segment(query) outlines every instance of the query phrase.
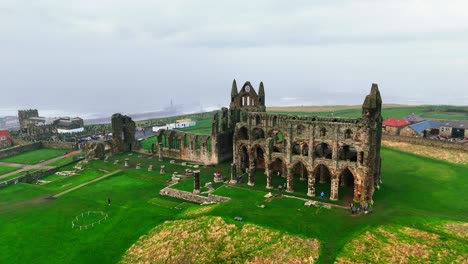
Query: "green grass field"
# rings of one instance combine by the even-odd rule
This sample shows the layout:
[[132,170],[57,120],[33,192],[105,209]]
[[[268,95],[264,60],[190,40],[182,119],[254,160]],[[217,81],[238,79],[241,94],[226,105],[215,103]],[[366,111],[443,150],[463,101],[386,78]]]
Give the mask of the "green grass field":
[[0,166],[0,176],[4,174],[18,170],[20,168],[5,166]]
[[[385,119],[391,117],[401,118],[405,116],[413,113],[427,119],[461,120],[468,120],[468,112],[467,107],[463,107],[433,106],[386,106],[384,105],[382,109],[382,117]],[[315,111],[312,106],[308,111],[296,111],[302,109],[298,107],[291,107],[289,110],[288,107],[278,108],[273,107],[267,110],[268,112],[275,113],[294,114],[298,115],[331,117],[358,118],[362,116],[362,109],[358,106],[345,109],[329,107],[330,110],[326,111]],[[278,111],[278,109],[282,109],[282,111]]]
[[[92,161],[77,175],[68,177],[53,175],[46,177],[51,183],[43,185],[19,184],[0,189],[0,252],[0,263],[117,263],[125,252],[137,239],[165,221],[198,217],[202,215],[221,217],[231,224],[235,216],[242,216],[244,221],[238,225],[249,223],[303,237],[319,239],[321,246],[319,263],[332,263],[336,257],[348,257],[354,251],[346,250],[353,240],[368,231],[381,227],[402,226],[429,231],[427,225],[455,221],[468,222],[467,202],[464,197],[468,180],[466,176],[468,166],[449,163],[405,153],[383,147],[382,188],[374,194],[375,206],[372,214],[353,217],[344,209],[306,208],[303,201],[289,198],[281,198],[266,202],[264,196],[268,191],[260,181],[252,188],[222,186],[217,188],[214,194],[232,197],[231,201],[219,204],[211,210],[200,215],[186,216],[184,212],[201,206],[159,195],[159,191],[170,178],[173,171],[182,172],[184,167],[164,161],[150,160],[146,155],[134,154],[130,157],[125,154],[111,156],[108,162]],[[103,211],[109,214],[109,218],[105,223],[83,231],[72,229],[71,222],[79,213],[88,211]],[[142,164],[141,170],[130,169],[68,193],[55,200],[43,200],[39,198],[55,194],[123,167],[123,158],[129,158],[133,167],[138,162]],[[211,181],[213,172],[218,169],[225,175],[229,175],[228,164],[223,164],[217,168],[202,169],[202,182]],[[457,254],[468,254],[467,239],[461,246],[457,246]],[[178,187],[190,191],[192,186],[190,181],[186,181]],[[159,167],[166,164],[166,175],[159,175]],[[441,239],[450,241],[456,238],[445,234]],[[149,164],[154,164],[154,171],[148,173],[146,169]],[[106,204],[108,196],[112,201],[111,207]],[[112,164],[115,159],[121,160],[118,165]],[[258,204],[265,204],[266,208],[259,208]],[[62,170],[71,170],[69,166]]]
[[62,155],[69,150],[51,149],[38,149],[36,150],[30,151],[13,156],[1,159],[0,158],[0,162],[16,163],[21,164],[26,164],[33,165],[39,163],[39,162],[48,160]]

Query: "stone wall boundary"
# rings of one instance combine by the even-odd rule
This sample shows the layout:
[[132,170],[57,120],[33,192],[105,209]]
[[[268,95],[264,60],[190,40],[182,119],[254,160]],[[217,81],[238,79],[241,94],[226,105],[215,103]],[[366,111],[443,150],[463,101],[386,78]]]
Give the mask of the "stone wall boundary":
[[4,158],[12,156],[26,152],[38,149],[42,147],[42,143],[40,142],[35,142],[33,143],[28,143],[30,144],[16,146],[9,148],[1,150],[0,151],[0,158]]
[[203,196],[191,193],[186,191],[178,190],[167,187],[163,188],[160,192],[161,195],[168,196],[193,202],[201,204],[204,203],[214,203],[225,202],[230,200],[230,198],[216,195],[208,194],[208,196]]
[[84,159],[85,158],[77,158],[77,159],[62,165],[43,171],[36,171],[16,178],[10,179],[6,181],[0,182],[0,188],[19,183],[19,182],[26,183],[33,183],[42,178],[58,171],[62,168],[69,165],[76,163]]
[[399,136],[394,135],[382,134],[382,139],[385,140],[396,142],[400,142],[413,144],[426,146],[430,146],[440,148],[455,150],[468,151],[468,143],[455,143],[455,142],[435,140],[423,138],[418,138]]

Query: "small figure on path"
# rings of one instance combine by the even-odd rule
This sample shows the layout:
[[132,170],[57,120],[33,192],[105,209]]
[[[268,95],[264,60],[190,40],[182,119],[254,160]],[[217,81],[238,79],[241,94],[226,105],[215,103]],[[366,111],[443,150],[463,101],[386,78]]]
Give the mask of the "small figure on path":
[[111,201],[109,197],[108,199],[108,206],[112,205],[111,204]]
[[323,199],[324,199],[325,194],[324,194],[323,190],[320,195],[322,200]]

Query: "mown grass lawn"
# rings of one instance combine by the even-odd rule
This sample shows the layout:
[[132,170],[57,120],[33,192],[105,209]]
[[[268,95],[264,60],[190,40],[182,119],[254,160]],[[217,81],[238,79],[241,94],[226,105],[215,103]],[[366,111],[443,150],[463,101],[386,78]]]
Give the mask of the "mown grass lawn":
[[[48,177],[53,182],[43,185],[19,184],[0,189],[0,252],[0,263],[116,263],[130,246],[141,236],[164,221],[199,217],[200,215],[186,216],[183,212],[200,206],[158,195],[159,191],[171,177],[173,171],[182,172],[184,167],[177,164],[170,164],[168,160],[160,162],[145,155],[135,153],[130,156],[123,154],[110,157],[109,162],[91,161],[79,175],[67,177],[53,175]],[[228,222],[240,225],[250,223],[304,237],[319,239],[321,244],[320,263],[332,263],[340,253],[351,254],[343,250],[355,237],[381,226],[396,225],[422,229],[429,223],[451,220],[468,222],[468,206],[465,198],[468,166],[449,163],[405,153],[388,148],[382,148],[383,161],[381,189],[374,194],[374,213],[353,218],[346,210],[335,208],[330,210],[319,207],[304,207],[304,202],[296,199],[281,198],[266,202],[264,196],[268,191],[260,183],[253,188],[222,186],[217,189],[214,194],[231,197],[231,201],[219,204],[201,215],[220,216]],[[88,230],[80,231],[71,228],[71,220],[82,211],[99,211],[109,213],[109,221]],[[141,170],[130,169],[68,193],[55,200],[45,201],[37,199],[54,194],[123,167],[124,158],[129,158],[133,169],[136,163],[143,165]],[[223,164],[217,168],[202,168],[202,183],[212,180],[212,173],[218,169],[229,179],[229,165]],[[163,175],[158,174],[160,165],[165,165],[167,173]],[[192,182],[186,181],[180,188],[190,190]],[[244,222],[234,222],[234,216],[243,216]],[[154,164],[154,171],[147,172],[148,164]],[[107,206],[107,198],[111,198],[112,206]],[[264,204],[266,208],[259,208],[259,204]],[[118,158],[119,164],[112,164]],[[180,202],[185,206],[177,207]],[[466,245],[463,250],[468,250]]]
[[44,149],[39,149],[27,152],[22,153],[17,155],[1,159],[0,158],[0,162],[16,163],[21,164],[26,164],[33,165],[38,163],[42,161],[44,161],[63,155],[70,150],[50,149],[42,148]]
[[15,171],[19,169],[20,169],[20,168],[5,166],[0,166],[0,176],[7,173]]

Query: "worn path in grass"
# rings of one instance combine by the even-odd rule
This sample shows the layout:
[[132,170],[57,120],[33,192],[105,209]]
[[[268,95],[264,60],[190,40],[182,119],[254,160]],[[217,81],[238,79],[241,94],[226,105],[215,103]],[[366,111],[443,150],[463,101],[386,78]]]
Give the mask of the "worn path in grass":
[[57,194],[52,196],[53,198],[57,198],[65,194],[80,188],[90,184],[101,180],[109,177],[118,173],[124,170],[120,169],[107,174],[100,177],[84,183],[69,189]]
[[26,171],[34,169],[50,169],[54,167],[55,166],[49,166],[47,165],[54,162],[79,153],[82,151],[80,150],[77,151],[71,152],[65,155],[59,156],[42,162],[37,164],[32,165],[18,164],[16,163],[0,162],[1,167],[2,166],[7,166],[20,168],[20,169],[0,176],[0,181],[2,178],[6,178],[12,175],[20,173]]

